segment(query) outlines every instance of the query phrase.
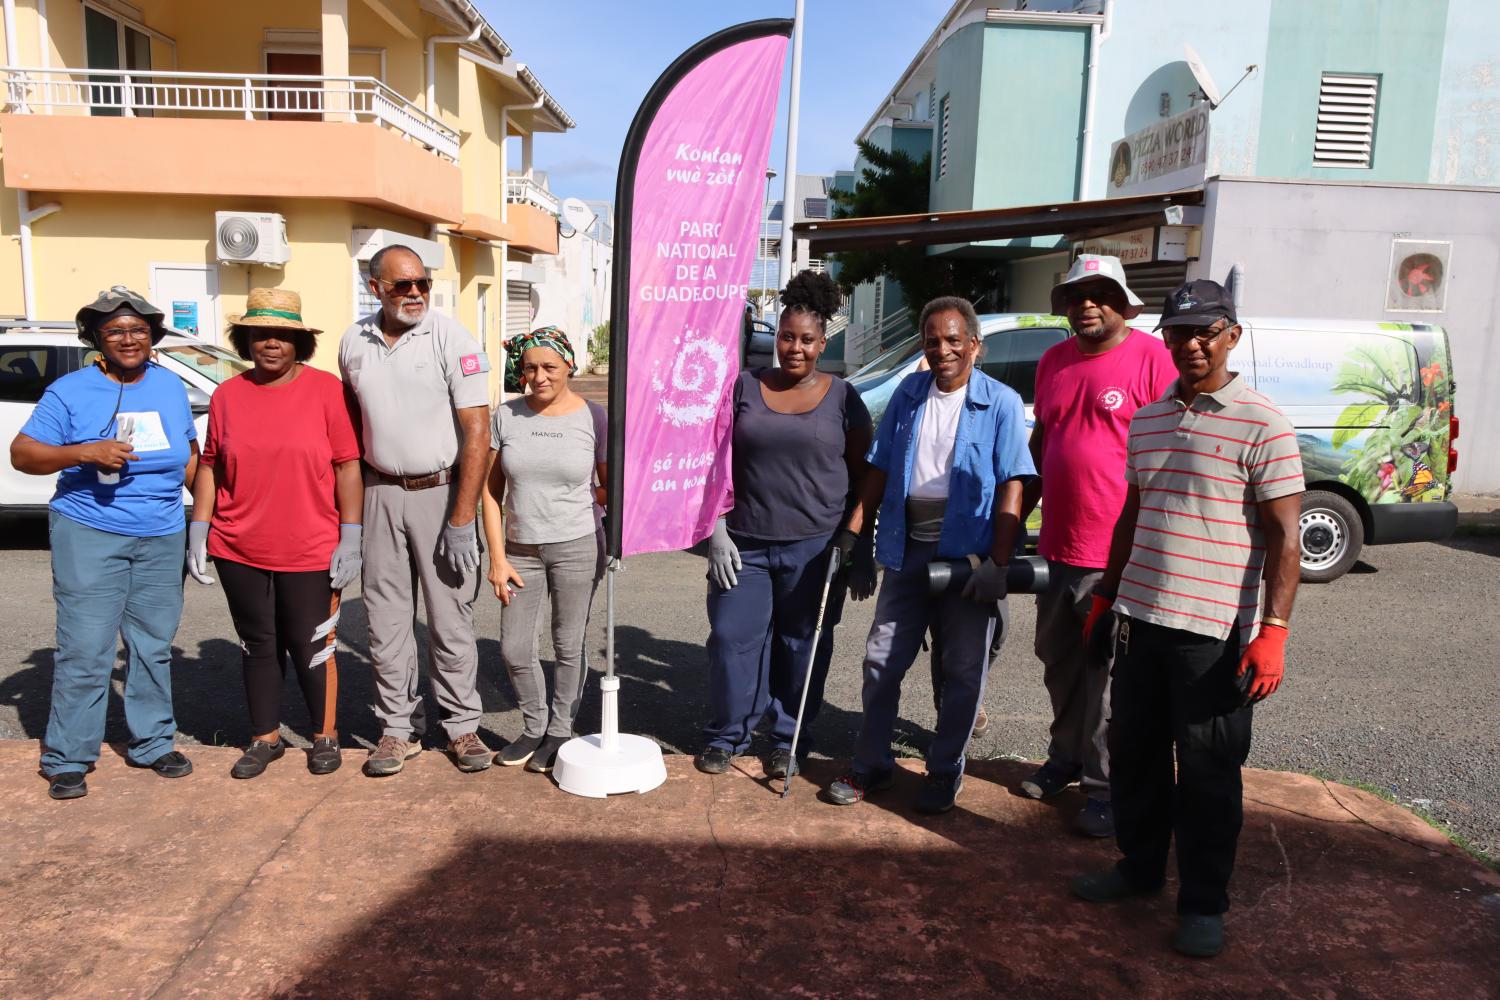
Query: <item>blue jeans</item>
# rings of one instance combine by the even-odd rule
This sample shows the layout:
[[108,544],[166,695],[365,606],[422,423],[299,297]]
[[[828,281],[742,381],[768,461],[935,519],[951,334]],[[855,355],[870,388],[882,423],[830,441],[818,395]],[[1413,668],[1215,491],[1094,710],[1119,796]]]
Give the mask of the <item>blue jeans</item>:
[[988,671],[989,648],[997,616],[996,605],[981,606],[955,593],[929,594],[926,565],[935,557],[937,543],[906,540],[902,570],[885,569],[868,638],[862,692],[864,716],[854,753],[854,771],[865,776],[894,767],[891,745],[899,704],[901,682],[917,655],[927,628],[932,627],[943,685],[936,732],[926,757],[928,774],[953,777],[964,772],[964,752],[982,700]]
[[171,696],[171,644],[180,620],[183,604],[184,529],[167,536],[141,538],[99,531],[52,511],[48,517],[56,610],[56,645],[50,712],[41,767],[46,776],[85,771],[98,759],[105,732],[106,711],[119,638],[123,638],[128,655],[124,689],[124,712],[130,735],[127,758],[144,767],[172,749],[176,729]]
[[[735,587],[722,591],[710,581],[707,600],[710,634],[708,642],[710,719],[703,732],[704,744],[738,754],[748,749],[756,724],[769,715],[776,748],[790,748],[827,567],[825,553],[832,534],[795,542],[771,542],[734,536],[742,560]],[[812,748],[809,732],[820,708],[832,650],[834,625],[840,620],[844,597],[843,578],[836,578],[830,591],[823,632],[812,671],[798,752]]]

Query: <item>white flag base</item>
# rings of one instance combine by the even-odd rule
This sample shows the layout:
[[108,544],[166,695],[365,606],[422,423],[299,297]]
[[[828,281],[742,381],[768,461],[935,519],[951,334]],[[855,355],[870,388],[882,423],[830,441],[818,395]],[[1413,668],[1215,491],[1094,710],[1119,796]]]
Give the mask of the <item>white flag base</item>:
[[618,733],[618,700],[619,678],[606,676],[600,682],[602,697],[602,733],[571,739],[558,750],[552,775],[562,790],[580,796],[598,798],[629,792],[645,793],[661,785],[667,777],[661,748],[647,737]]

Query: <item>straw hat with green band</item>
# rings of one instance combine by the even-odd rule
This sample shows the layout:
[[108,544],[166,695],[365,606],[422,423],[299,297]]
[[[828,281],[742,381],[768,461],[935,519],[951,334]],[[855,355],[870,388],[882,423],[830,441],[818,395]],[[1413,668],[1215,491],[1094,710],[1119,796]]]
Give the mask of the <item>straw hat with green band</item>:
[[227,323],[231,327],[269,327],[298,330],[313,334],[322,333],[320,329],[309,327],[303,321],[300,295],[293,291],[271,288],[254,288],[248,293],[245,313],[238,315],[230,316]]

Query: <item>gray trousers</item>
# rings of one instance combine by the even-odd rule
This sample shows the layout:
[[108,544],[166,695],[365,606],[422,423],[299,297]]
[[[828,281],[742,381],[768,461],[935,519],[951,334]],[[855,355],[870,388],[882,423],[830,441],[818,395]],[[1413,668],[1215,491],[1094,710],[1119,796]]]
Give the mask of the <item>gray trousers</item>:
[[996,604],[981,606],[955,593],[933,595],[929,593],[926,568],[937,552],[937,543],[906,539],[902,570],[885,568],[867,641],[862,687],[863,719],[854,754],[854,771],[866,776],[894,767],[891,739],[897,717],[902,679],[918,654],[924,634],[931,627],[944,684],[935,735],[926,757],[928,774],[954,777],[964,772],[966,744],[970,738],[986,683],[990,645],[999,609]]
[[[601,537],[595,533],[568,541],[535,545],[507,543],[506,558],[519,574],[525,586],[516,589],[509,605],[501,613],[501,653],[523,716],[525,735],[570,738],[587,679],[586,632],[592,600],[603,569]],[[546,678],[539,655],[539,633],[543,608],[550,598],[554,653],[553,692],[549,719]]]
[[[1097,662],[1083,642],[1083,625],[1091,605],[1091,591],[1103,576],[1103,569],[1080,567],[1055,561],[1050,564],[1050,587],[1037,596],[1035,652],[1044,665],[1044,680],[1053,708],[1048,758],[1054,767],[1081,776],[1081,787],[1092,799],[1110,799],[1107,735],[1111,662]],[[1107,615],[1097,626],[1115,628],[1114,615]]]
[[477,688],[477,651],[472,609],[483,577],[481,568],[463,577],[454,573],[437,549],[457,484],[410,492],[396,485],[373,483],[367,478],[364,492],[363,595],[368,618],[368,640],[375,673],[375,713],[386,734],[411,739],[425,736],[425,713],[417,693],[416,594],[420,586],[428,622],[429,680],[443,717],[442,726],[449,740],[476,730],[483,710]]

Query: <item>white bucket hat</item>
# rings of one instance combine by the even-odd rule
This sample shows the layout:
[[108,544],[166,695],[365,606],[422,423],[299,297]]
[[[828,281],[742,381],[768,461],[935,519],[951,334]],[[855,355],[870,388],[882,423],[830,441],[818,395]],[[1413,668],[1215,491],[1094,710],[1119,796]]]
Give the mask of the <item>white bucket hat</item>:
[[1122,314],[1126,320],[1136,317],[1143,310],[1144,304],[1129,288],[1126,282],[1123,267],[1118,257],[1106,255],[1080,254],[1074,261],[1065,280],[1053,287],[1051,294],[1051,307],[1053,314],[1064,315],[1066,308],[1060,292],[1067,286],[1101,279],[1113,282],[1123,294],[1128,305]]

